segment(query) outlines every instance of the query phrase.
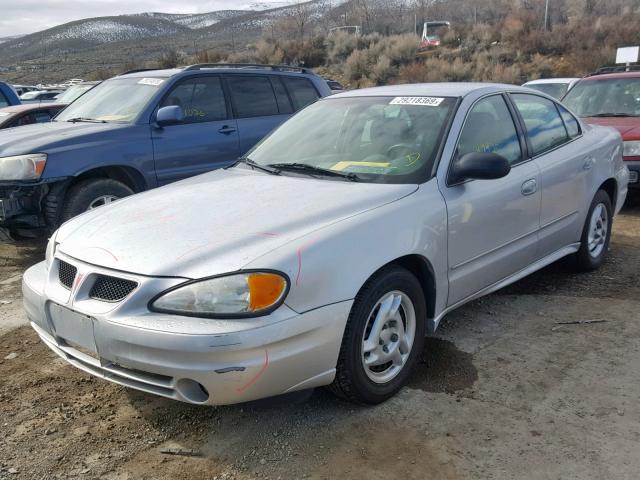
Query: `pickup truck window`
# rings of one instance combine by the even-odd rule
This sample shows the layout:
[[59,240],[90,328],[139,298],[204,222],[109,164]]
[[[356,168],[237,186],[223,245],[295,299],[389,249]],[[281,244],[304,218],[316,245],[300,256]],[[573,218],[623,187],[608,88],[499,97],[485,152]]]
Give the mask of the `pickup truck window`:
[[160,107],[169,106],[179,106],[183,109],[185,117],[184,123],[202,123],[227,119],[227,114],[225,98],[221,83],[220,77],[215,77],[200,77],[186,80],[177,84],[165,98],[161,103]]

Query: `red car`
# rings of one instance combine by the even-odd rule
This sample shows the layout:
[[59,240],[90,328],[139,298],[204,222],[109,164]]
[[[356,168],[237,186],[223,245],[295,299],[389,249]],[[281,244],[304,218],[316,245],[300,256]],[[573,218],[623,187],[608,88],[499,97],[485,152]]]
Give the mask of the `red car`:
[[630,172],[629,188],[640,189],[639,175],[640,169],[640,71],[615,71],[625,69],[625,67],[606,67],[580,80],[564,97],[561,101],[570,109],[588,123],[613,127],[617,129],[622,136],[624,143],[623,155]]
[[62,109],[67,106],[65,104],[48,103],[50,104],[26,104],[0,108],[0,129],[10,128],[37,123],[43,123],[50,122],[53,117]]

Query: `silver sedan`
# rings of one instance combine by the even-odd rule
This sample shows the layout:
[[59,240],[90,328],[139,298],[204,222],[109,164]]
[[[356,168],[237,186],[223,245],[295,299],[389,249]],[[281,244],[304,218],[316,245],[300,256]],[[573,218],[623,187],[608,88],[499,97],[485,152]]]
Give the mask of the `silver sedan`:
[[435,331],[444,315],[462,304],[496,290],[568,255],[579,270],[595,270],[607,254],[613,218],[625,201],[628,180],[619,133],[609,128],[585,125],[553,98],[529,89],[507,85],[442,83],[384,87],[337,94],[311,105],[273,132],[234,166],[143,193],[81,215],[63,225],[50,239],[45,260],[24,273],[24,306],[34,329],[49,347],[73,366],[122,385],[195,404],[230,404],[326,385],[339,395],[356,402],[379,403],[402,388],[422,348],[425,336]]

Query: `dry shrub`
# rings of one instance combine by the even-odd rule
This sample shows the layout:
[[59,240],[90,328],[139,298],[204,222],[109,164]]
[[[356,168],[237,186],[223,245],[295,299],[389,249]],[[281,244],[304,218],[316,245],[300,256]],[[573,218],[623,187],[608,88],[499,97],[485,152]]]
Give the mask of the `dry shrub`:
[[359,82],[361,79],[366,78],[369,72],[369,62],[368,51],[364,50],[354,50],[345,61],[344,72],[346,78],[350,81],[355,82]]
[[327,46],[328,58],[331,63],[341,63],[345,61],[357,47],[358,42],[358,38],[354,35],[344,32],[338,31],[328,37],[327,42]]
[[397,72],[390,59],[386,55],[382,55],[373,66],[370,77],[372,81],[374,81],[376,85],[383,85],[387,83],[395,76]]

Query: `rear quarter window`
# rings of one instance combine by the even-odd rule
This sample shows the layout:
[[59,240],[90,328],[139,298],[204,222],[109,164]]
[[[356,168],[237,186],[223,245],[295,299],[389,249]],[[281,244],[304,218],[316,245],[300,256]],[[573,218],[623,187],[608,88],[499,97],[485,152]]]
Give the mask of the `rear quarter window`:
[[9,106],[9,103],[6,97],[2,91],[0,91],[0,108]]
[[284,77],[283,81],[288,90],[294,105],[294,109],[297,111],[314,102],[319,99],[319,95],[311,81],[305,78],[291,77]]
[[579,123],[575,117],[566,109],[562,105],[557,105],[558,109],[559,110],[570,138],[575,138],[581,134]]

